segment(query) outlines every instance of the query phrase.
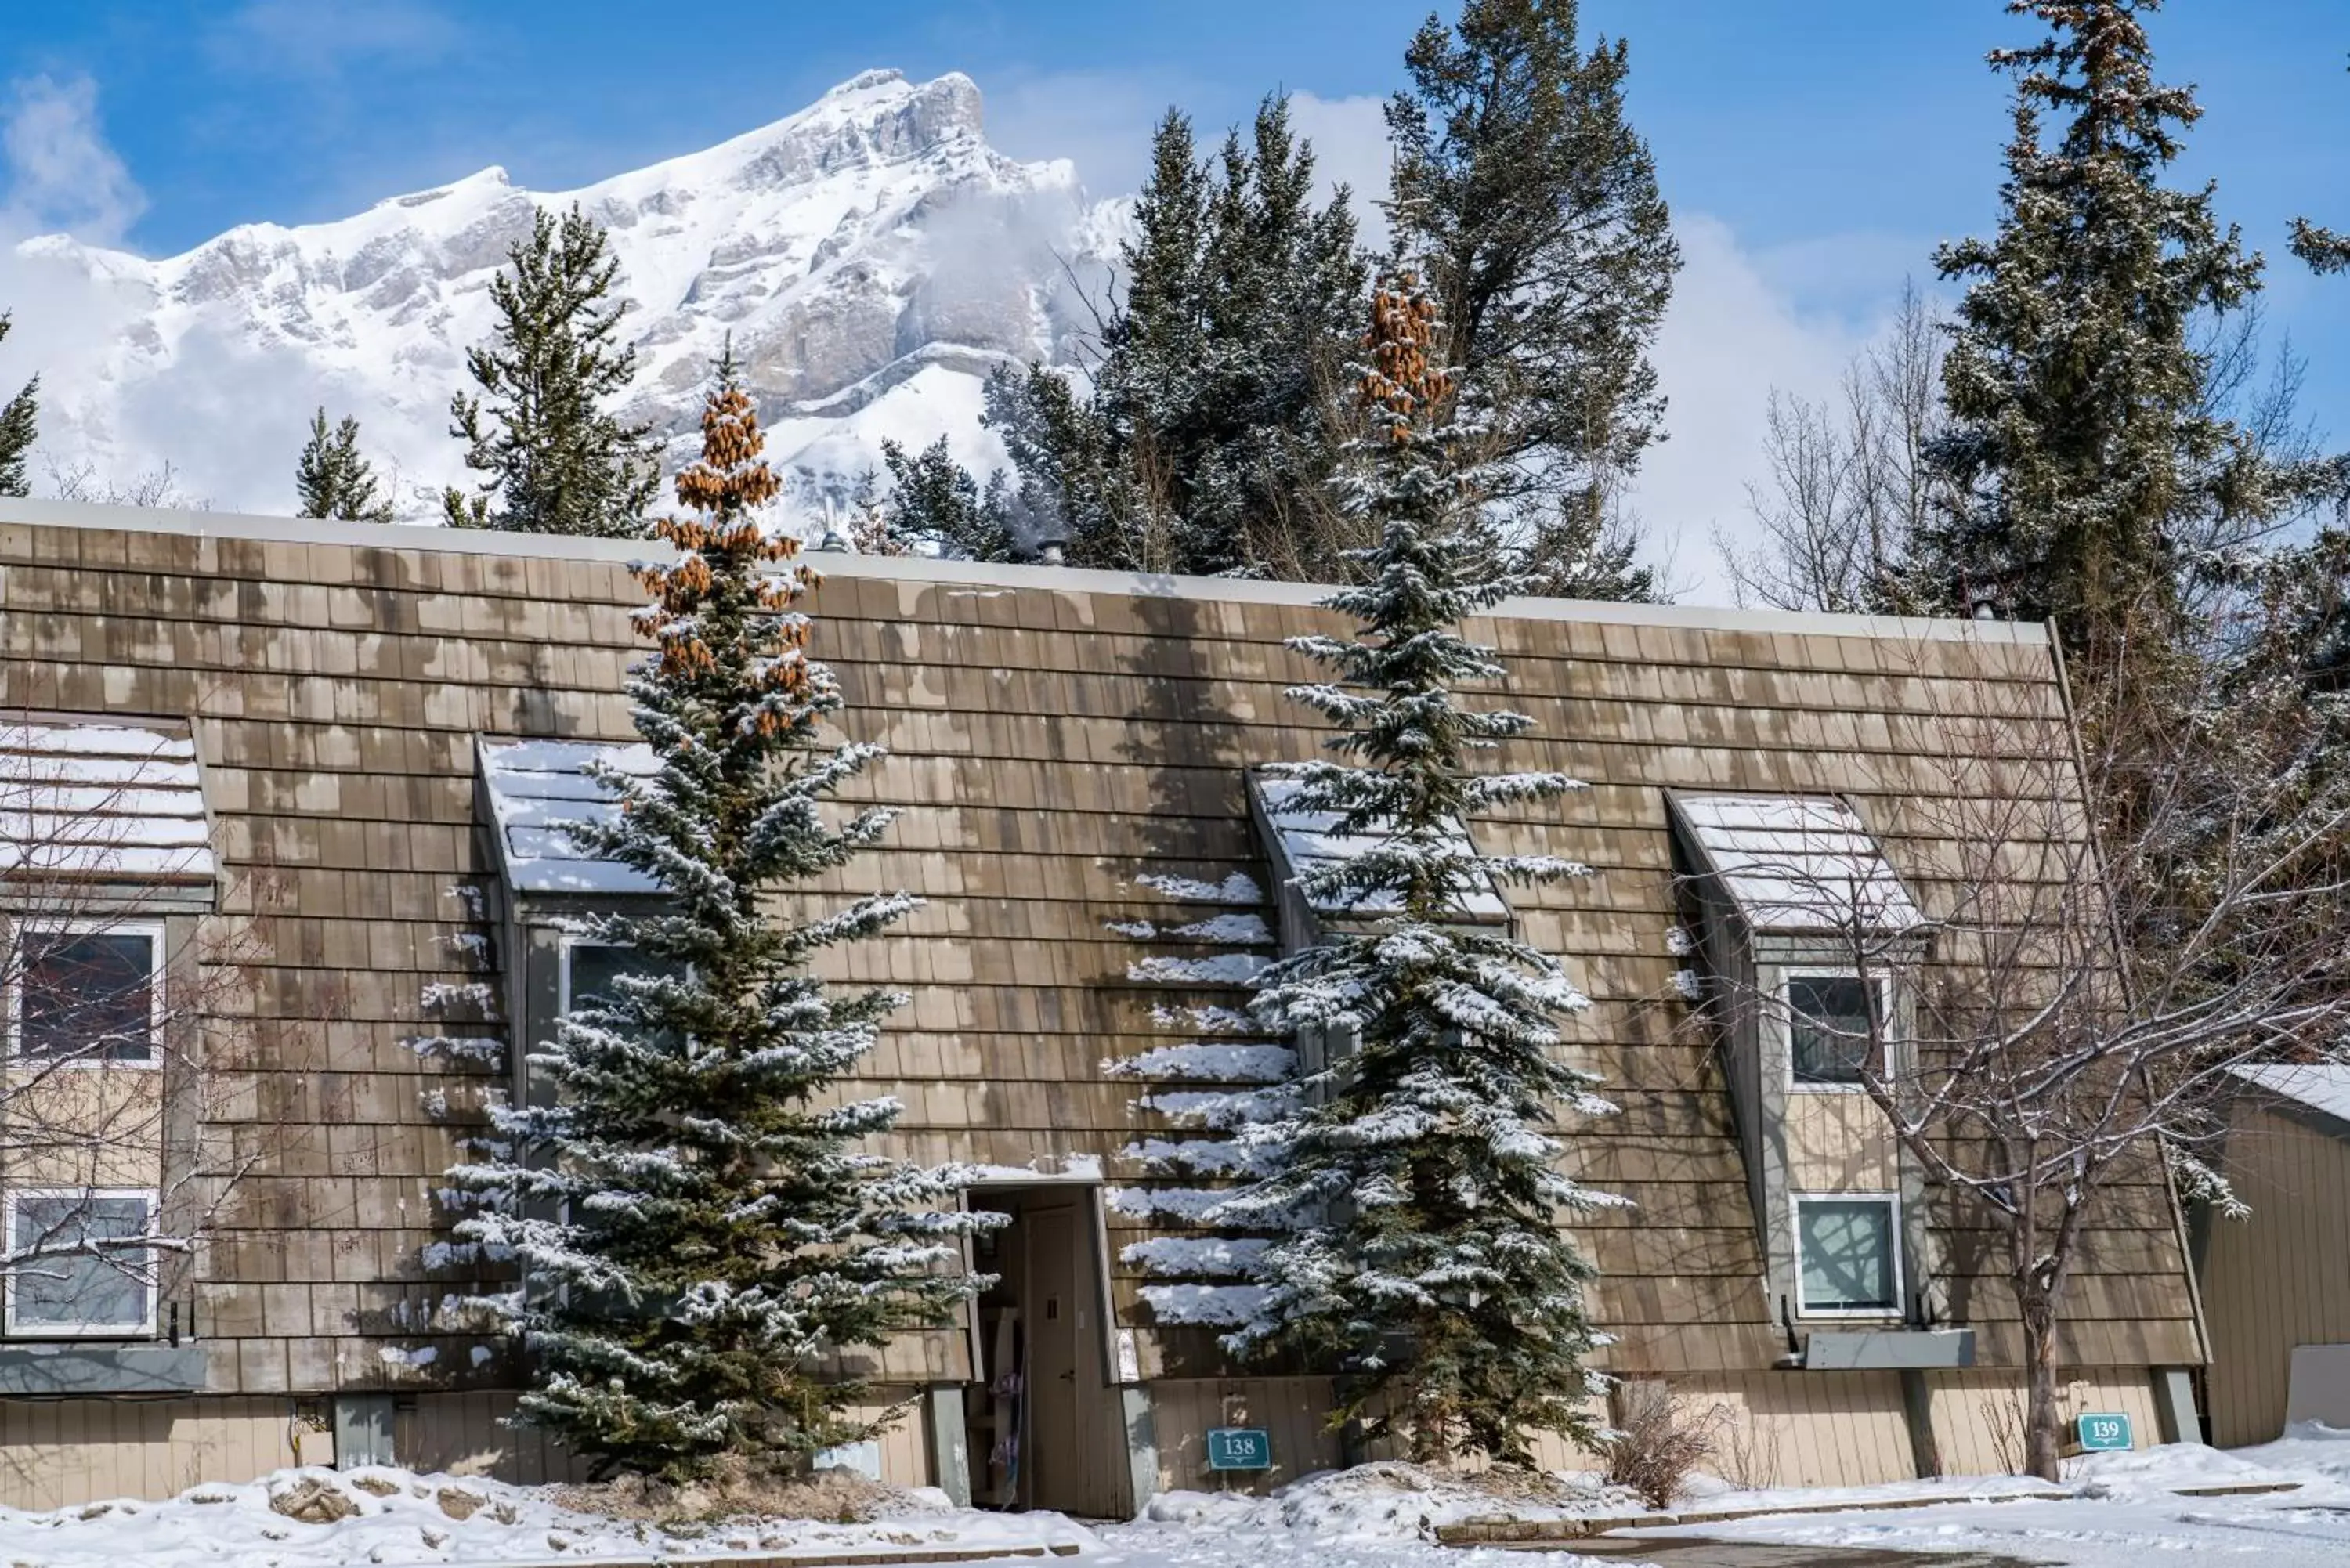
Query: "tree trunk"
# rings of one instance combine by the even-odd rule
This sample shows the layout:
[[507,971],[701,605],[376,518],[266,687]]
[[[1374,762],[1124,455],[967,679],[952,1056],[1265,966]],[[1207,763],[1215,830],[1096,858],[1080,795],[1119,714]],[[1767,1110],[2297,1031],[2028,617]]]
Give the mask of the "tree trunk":
[[2018,1288],[2026,1354],[2027,1387],[2024,1471],[2052,1484],[2059,1480],[2060,1433],[2055,1360],[2055,1318],[2054,1303],[2035,1290]]

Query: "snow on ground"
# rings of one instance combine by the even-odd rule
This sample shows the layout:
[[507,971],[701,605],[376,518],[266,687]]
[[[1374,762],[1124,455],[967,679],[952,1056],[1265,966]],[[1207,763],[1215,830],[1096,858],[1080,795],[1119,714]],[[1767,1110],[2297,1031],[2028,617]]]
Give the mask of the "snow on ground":
[[[1638,1532],[1645,1539],[1686,1536],[1812,1546],[1990,1553],[2075,1568],[2147,1568],[2147,1563],[2239,1563],[2266,1568],[2335,1568],[2350,1561],[2350,1433],[2308,1425],[2275,1443],[2228,1453],[2198,1445],[2178,1445],[2067,1460],[2064,1479],[2080,1495],[2051,1501],[1959,1502],[1927,1508],[1744,1520]],[[2179,1488],[2259,1485],[2299,1482],[2295,1490],[2246,1495],[2192,1497],[2178,1495]],[[1820,1490],[1788,1494],[1790,1500],[1816,1503],[1848,1494]],[[1703,1507],[1737,1506],[1740,1498],[1706,1498]],[[1926,1482],[1879,1490],[1915,1496]]]
[[[1093,1540],[1090,1532],[1055,1514],[1013,1516],[955,1509],[936,1490],[916,1490],[870,1522],[845,1524],[799,1521],[764,1521],[698,1529],[582,1514],[560,1507],[552,1490],[388,1469],[306,1469],[278,1471],[248,1484],[202,1484],[168,1501],[101,1502],[42,1513],[0,1507],[0,1563],[15,1568],[418,1568],[427,1565],[531,1564],[712,1558],[753,1552],[897,1555],[925,1546],[953,1552]],[[297,1519],[277,1511],[307,1497]]]
[[[1104,1568],[1557,1568],[1597,1561],[1569,1553],[1442,1548],[1434,1543],[1435,1526],[1504,1512],[1525,1519],[1546,1519],[1623,1503],[1592,1486],[1556,1503],[1496,1496],[1491,1490],[1396,1463],[1378,1463],[1305,1478],[1267,1497],[1177,1490],[1153,1500],[1141,1521],[1097,1532],[1097,1547],[1082,1560]],[[1627,1568],[1625,1558],[1610,1557],[1617,1568]]]
[[[908,1492],[868,1523],[757,1521],[701,1528],[606,1518],[566,1510],[554,1490],[392,1469],[285,1470],[247,1485],[203,1485],[163,1502],[111,1501],[42,1513],[0,1508],[0,1564],[27,1568],[376,1568],[712,1560],[746,1553],[903,1555],[1074,1544],[1095,1568],[1596,1568],[1599,1559],[1573,1552],[1440,1548],[1436,1527],[1498,1514],[1531,1520],[1641,1512],[1637,1501],[1585,1475],[1508,1492],[1389,1462],[1305,1478],[1266,1498],[1196,1491],[1163,1494],[1133,1523],[1086,1528],[1055,1514],[999,1515],[953,1508],[936,1491]],[[1679,1537],[1932,1554],[1961,1552],[2082,1568],[2240,1563],[2248,1568],[2315,1568],[2350,1563],[2350,1433],[2308,1427],[2274,1444],[2231,1453],[2185,1445],[2067,1461],[2068,1496],[2024,1498],[2040,1484],[2002,1476],[1862,1488],[1737,1492],[1705,1484],[1683,1506],[1708,1510],[1948,1499],[1928,1506],[1721,1521],[1640,1532],[1668,1565],[1704,1561],[1666,1542]],[[2295,1491],[2216,1497],[2181,1497],[2178,1488],[2290,1483]],[[1605,1560],[1619,1568],[1642,1561],[1618,1548]],[[281,1511],[307,1493],[310,1506]]]

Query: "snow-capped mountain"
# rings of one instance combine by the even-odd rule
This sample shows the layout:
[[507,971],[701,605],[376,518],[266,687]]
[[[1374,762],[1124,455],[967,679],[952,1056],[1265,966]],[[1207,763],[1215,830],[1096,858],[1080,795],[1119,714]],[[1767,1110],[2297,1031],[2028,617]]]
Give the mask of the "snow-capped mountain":
[[693,428],[710,363],[730,334],[771,433],[770,451],[803,508],[846,489],[889,435],[916,446],[948,433],[969,462],[1001,461],[977,423],[981,378],[1004,360],[1067,361],[1089,317],[1084,301],[1113,261],[1127,204],[1089,202],[1068,162],[1018,163],[986,145],[977,85],[957,73],[919,85],[886,69],[855,77],[797,114],[712,148],[571,192],[530,192],[494,167],[442,188],[390,199],[354,217],[309,226],[244,225],[183,254],[155,261],[50,236],[20,244],[16,266],[71,282],[100,324],[85,352],[44,364],[43,447],[53,463],[120,481],[170,462],[186,492],[228,508],[285,511],[292,503],[291,467],[313,405],[360,418],[366,449],[399,474],[402,514],[428,516],[427,492],[467,478],[447,426],[451,394],[471,387],[463,355],[492,325],[487,286],[538,208],[579,205],[609,230],[639,358],[628,410],[682,441]]

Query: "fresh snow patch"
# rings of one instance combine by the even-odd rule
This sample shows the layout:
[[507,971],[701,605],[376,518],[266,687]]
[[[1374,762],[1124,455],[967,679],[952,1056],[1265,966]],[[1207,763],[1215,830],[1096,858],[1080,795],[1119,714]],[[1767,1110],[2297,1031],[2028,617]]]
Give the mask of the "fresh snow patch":
[[[2350,1432],[2303,1425],[2276,1442],[2231,1452],[2188,1443],[2066,1460],[2064,1479],[2079,1495],[2024,1502],[2010,1501],[2038,1483],[2007,1477],[1902,1483],[1883,1488],[1795,1490],[1709,1496],[1697,1505],[1708,1509],[1948,1498],[1941,1506],[1706,1521],[1640,1534],[1762,1542],[1814,1549],[1835,1547],[1887,1552],[1962,1552],[2059,1563],[2069,1568],[2144,1568],[2149,1560],[2178,1563],[2241,1563],[2262,1568],[2336,1568],[2350,1558]],[[2228,1496],[2182,1497],[2179,1488],[2293,1484],[2293,1490]]]
[[1274,940],[1274,934],[1262,916],[1253,912],[1243,913],[1236,912],[1223,914],[1175,928],[1170,934],[1174,937],[1220,944],[1253,945],[1270,944]]
[[1211,883],[1172,875],[1147,874],[1135,878],[1137,885],[1157,891],[1172,901],[1231,904],[1263,904],[1266,898],[1260,885],[1245,873],[1234,871],[1219,883]]
[[1158,1004],[1152,1008],[1151,1020],[1156,1027],[1170,1030],[1181,1030],[1208,1033],[1249,1033],[1257,1031],[1258,1025],[1245,1012],[1216,1004],[1179,1007]]
[[[1016,1551],[1055,1542],[1093,1547],[1093,1533],[1054,1513],[1003,1515],[953,1508],[941,1493],[928,1489],[900,1493],[867,1523],[752,1519],[670,1532],[646,1520],[611,1518],[563,1505],[582,1493],[386,1468],[328,1469],[282,1469],[246,1484],[206,1483],[159,1502],[120,1500],[46,1511],[0,1508],[0,1563],[60,1568],[352,1568],[364,1564],[540,1565],[557,1562],[726,1560],[745,1554],[903,1556],[926,1544],[942,1552]],[[330,1508],[347,1514],[330,1524],[307,1523],[275,1511],[270,1502],[307,1488],[331,1496]]]
[[1109,1207],[1120,1214],[1135,1218],[1164,1217],[1194,1221],[1232,1195],[1229,1191],[1211,1189],[1115,1187],[1106,1189]]
[[1289,1046],[1197,1043],[1155,1048],[1128,1058],[1107,1058],[1101,1065],[1105,1075],[1209,1082],[1271,1083],[1288,1078],[1296,1069],[1296,1054]]
[[1158,936],[1158,929],[1151,921],[1136,919],[1132,920],[1116,920],[1105,922],[1106,929],[1115,933],[1137,940],[1149,940]]
[[1263,1304],[1266,1293],[1263,1286],[1251,1284],[1231,1285],[1185,1284],[1150,1284],[1140,1287],[1139,1293],[1160,1324],[1236,1327],[1249,1321]]
[[1128,965],[1128,979],[1140,981],[1235,985],[1250,984],[1269,961],[1261,956],[1243,953],[1228,953],[1196,959],[1153,955]]
[[1146,1272],[1159,1276],[1193,1275],[1229,1278],[1251,1278],[1271,1241],[1262,1238],[1163,1237],[1135,1242],[1120,1250],[1121,1261],[1142,1268]]

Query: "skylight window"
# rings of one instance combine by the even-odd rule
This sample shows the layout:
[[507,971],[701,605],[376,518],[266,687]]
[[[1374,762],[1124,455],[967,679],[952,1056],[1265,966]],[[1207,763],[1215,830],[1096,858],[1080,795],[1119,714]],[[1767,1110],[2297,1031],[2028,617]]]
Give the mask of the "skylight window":
[[203,884],[213,881],[214,869],[193,742],[186,723],[20,715],[0,718],[0,871],[102,880]]
[[652,879],[631,867],[597,857],[574,836],[573,826],[612,822],[619,807],[608,788],[586,770],[598,761],[634,776],[649,776],[659,769],[650,749],[640,743],[484,738],[479,742],[479,757],[488,809],[509,887],[522,894],[646,895],[660,891]]
[[[1284,881],[1294,881],[1348,861],[1388,841],[1386,835],[1350,835],[1338,832],[1338,814],[1299,809],[1291,804],[1304,785],[1294,780],[1253,774],[1250,782],[1264,823],[1269,829]],[[1348,898],[1326,894],[1310,898],[1315,914],[1326,916],[1374,916],[1396,912],[1400,903],[1392,889],[1378,889]],[[1472,923],[1502,923],[1509,919],[1509,910],[1492,878],[1480,873],[1475,886],[1463,893],[1460,918]],[[1447,825],[1446,839],[1469,857],[1478,854],[1464,826],[1454,821]]]
[[1734,904],[1750,930],[1777,933],[1902,932],[1922,924],[1922,918],[1875,837],[1847,803],[1839,797],[1668,793],[1670,807],[1701,873]]

